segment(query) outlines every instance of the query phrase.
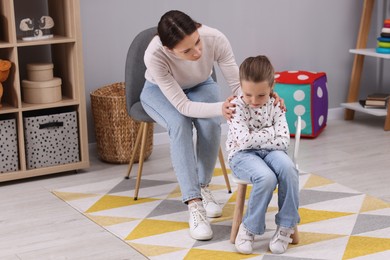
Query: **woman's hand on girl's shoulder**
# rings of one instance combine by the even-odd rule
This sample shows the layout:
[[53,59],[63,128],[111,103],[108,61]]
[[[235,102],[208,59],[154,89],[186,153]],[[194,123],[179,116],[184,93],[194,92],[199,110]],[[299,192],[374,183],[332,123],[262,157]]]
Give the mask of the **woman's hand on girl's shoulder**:
[[275,105],[279,105],[280,107],[283,111],[287,111],[287,109],[285,105],[284,99],[279,96],[276,92],[272,92],[271,96],[275,99],[274,105],[277,106]]
[[230,102],[237,96],[231,96],[226,99],[227,100],[223,103],[222,108],[222,113],[225,119],[229,121],[233,118],[233,114],[235,113],[235,107],[236,105]]

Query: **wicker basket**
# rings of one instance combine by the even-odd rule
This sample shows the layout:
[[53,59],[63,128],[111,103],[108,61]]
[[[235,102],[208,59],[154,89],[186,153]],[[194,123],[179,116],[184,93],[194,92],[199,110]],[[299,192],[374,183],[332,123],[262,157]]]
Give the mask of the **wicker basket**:
[[[94,91],[90,94],[91,98],[91,104],[95,127],[95,131],[98,154],[100,158],[104,161],[115,163],[128,163],[135,144],[137,134],[140,124],[129,117],[126,107],[125,92],[125,83],[115,83],[100,88]],[[152,151],[153,145],[153,128],[150,128],[147,137],[147,144],[145,154],[145,160],[149,157]],[[136,162],[138,162],[139,152],[139,148],[136,157]]]

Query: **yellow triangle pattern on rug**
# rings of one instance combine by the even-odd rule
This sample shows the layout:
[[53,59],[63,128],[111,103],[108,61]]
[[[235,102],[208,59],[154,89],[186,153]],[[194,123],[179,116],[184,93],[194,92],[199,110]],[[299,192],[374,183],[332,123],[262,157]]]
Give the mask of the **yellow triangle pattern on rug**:
[[119,217],[100,216],[94,216],[86,213],[85,215],[89,218],[96,223],[101,226],[109,226],[124,223],[133,221],[138,219],[133,218]]
[[169,253],[180,251],[185,249],[186,248],[172,247],[163,246],[149,245],[133,243],[129,242],[128,244],[141,253],[146,256],[149,257],[157,256],[162,255]]
[[390,203],[388,203],[378,199],[371,196],[366,196],[366,197],[363,204],[362,205],[361,212],[366,212],[380,209],[389,208],[390,208]]
[[188,253],[184,259],[187,260],[195,259],[200,260],[211,260],[209,259],[218,260],[225,260],[227,259],[232,260],[247,259],[252,258],[258,255],[259,254],[244,255],[234,252],[230,252],[214,250],[213,250],[192,249],[188,252]]
[[[186,205],[182,203],[180,189],[174,174],[167,174],[162,179],[161,174],[143,176],[138,201],[133,198],[134,191],[128,188],[134,179],[127,180],[120,178],[56,190],[52,192],[91,220],[122,240],[149,259],[154,260],[191,259],[276,259],[268,249],[268,243],[276,229],[275,216],[278,210],[276,190],[266,213],[266,232],[261,236],[256,236],[253,255],[243,255],[236,252],[234,245],[230,243],[230,232],[236,197],[237,184],[231,183],[233,193],[227,193],[224,177],[220,169],[216,169],[210,187],[215,197],[223,208],[222,217],[210,220],[214,235],[213,239],[206,241],[196,241],[190,238],[188,230],[188,210]],[[290,246],[286,253],[277,256],[277,259],[366,259],[390,259],[390,204],[316,175],[304,173],[300,177],[300,206],[299,210],[301,221],[298,227],[300,231],[300,244]],[[247,200],[252,187],[247,185]]]
[[53,192],[55,195],[61,198],[66,201],[77,200],[85,198],[88,198],[100,196],[102,195],[96,194],[89,194],[81,193],[63,192]]
[[186,222],[179,222],[169,221],[157,220],[145,219],[124,239],[127,240],[133,240],[141,238],[169,232],[173,232],[178,230],[187,229],[188,227],[188,223]]
[[384,251],[390,250],[390,239],[386,238],[378,238],[358,236],[351,236],[348,243],[343,259],[352,259],[357,257],[364,256],[379,252]]
[[304,187],[305,188],[307,189],[320,186],[324,186],[325,185],[334,183],[334,182],[328,179],[321,177],[322,176],[311,175],[309,179],[307,181]]
[[135,200],[134,201],[132,197],[121,196],[105,195],[87,210],[86,213],[90,213],[98,211],[106,210],[125,206],[129,206],[138,204],[143,203],[150,202],[157,199],[151,199]]

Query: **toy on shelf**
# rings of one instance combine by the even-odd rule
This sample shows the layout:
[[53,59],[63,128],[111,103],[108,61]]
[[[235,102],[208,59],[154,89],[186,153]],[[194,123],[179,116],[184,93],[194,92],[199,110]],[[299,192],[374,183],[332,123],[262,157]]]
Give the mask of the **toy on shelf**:
[[2,83],[8,79],[6,78],[8,78],[11,66],[11,62],[7,60],[1,60],[0,58],[0,107],[2,107],[1,102],[1,101],[3,94],[3,87]]
[[39,40],[51,38],[53,37],[53,34],[51,34],[51,28],[55,27],[54,26],[54,22],[53,19],[49,16],[42,16],[39,20],[28,18],[22,19],[20,23],[19,27],[23,34],[22,40],[26,41]]
[[390,19],[385,19],[383,27],[381,31],[380,37],[377,38],[378,42],[378,45],[375,52],[385,54],[390,54]]

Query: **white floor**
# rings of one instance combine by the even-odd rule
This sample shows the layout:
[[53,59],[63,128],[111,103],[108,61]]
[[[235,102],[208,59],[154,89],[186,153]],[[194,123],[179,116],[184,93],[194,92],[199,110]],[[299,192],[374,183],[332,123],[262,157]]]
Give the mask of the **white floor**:
[[[0,183],[0,259],[146,259],[123,242],[88,219],[51,194],[50,190],[104,180],[124,175],[128,165],[107,164],[98,160],[95,149],[91,149],[91,167],[78,173],[65,173],[42,177],[4,183]],[[314,139],[302,139],[300,148],[299,163],[301,169],[333,180],[344,185],[390,202],[390,132],[383,131],[384,118],[358,114],[355,121],[329,120],[325,131],[318,137]],[[172,171],[168,145],[156,145],[151,156],[144,166],[144,174],[152,173],[156,167]]]

